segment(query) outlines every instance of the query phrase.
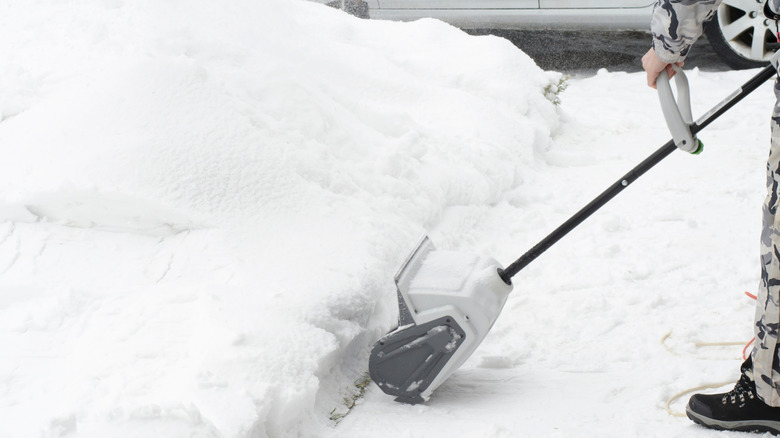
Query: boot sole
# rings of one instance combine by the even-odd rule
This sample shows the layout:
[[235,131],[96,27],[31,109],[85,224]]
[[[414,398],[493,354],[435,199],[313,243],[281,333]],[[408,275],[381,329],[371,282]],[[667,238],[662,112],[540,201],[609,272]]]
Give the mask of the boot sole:
[[708,428],[719,430],[741,431],[748,432],[769,432],[776,435],[780,434],[780,421],[764,420],[725,421],[712,419],[692,411],[686,406],[686,413],[689,419],[696,423]]

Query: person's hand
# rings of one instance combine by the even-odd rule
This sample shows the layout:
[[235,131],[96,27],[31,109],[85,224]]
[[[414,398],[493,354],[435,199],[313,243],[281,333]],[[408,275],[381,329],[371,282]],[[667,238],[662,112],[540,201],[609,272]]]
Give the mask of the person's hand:
[[[642,65],[647,74],[647,84],[652,88],[656,89],[656,81],[661,71],[666,70],[669,78],[671,79],[675,74],[675,72],[672,65],[661,60],[656,54],[653,47],[642,57]],[[684,63],[679,61],[676,65],[682,67]]]

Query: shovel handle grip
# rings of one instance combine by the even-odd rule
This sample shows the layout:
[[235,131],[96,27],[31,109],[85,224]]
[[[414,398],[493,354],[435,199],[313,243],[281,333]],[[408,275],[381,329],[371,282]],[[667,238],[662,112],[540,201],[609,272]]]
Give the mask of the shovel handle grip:
[[693,119],[691,107],[689,83],[683,70],[679,66],[671,64],[676,73],[674,77],[677,90],[677,98],[675,98],[666,69],[659,74],[656,83],[662,110],[666,123],[672,135],[674,143],[679,149],[695,154],[701,152],[701,144],[691,130]]

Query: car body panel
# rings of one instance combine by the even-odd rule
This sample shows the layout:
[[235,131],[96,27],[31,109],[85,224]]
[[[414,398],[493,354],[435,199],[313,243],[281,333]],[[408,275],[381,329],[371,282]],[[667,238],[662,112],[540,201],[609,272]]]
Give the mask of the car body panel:
[[379,0],[379,5],[380,9],[409,9],[418,10],[437,9],[464,10],[487,9],[539,9],[539,0]]
[[540,8],[545,9],[556,9],[554,8],[567,9],[594,8],[634,8],[651,7],[655,2],[651,0],[539,0]]
[[550,29],[571,29],[640,30],[648,32],[654,0],[366,0],[369,17],[375,19],[410,21],[426,17],[438,19],[464,29],[504,29],[527,30]]
[[411,9],[415,10],[426,9],[462,9],[466,10],[483,9],[569,9],[640,8],[653,6],[654,1],[650,0],[376,0],[369,2],[369,8],[392,9]]
[[644,8],[595,9],[556,9],[552,14],[550,10],[532,9],[501,9],[487,10],[483,9],[465,10],[439,9],[412,10],[406,9],[369,9],[369,16],[374,19],[411,21],[426,17],[438,19],[464,29],[494,29],[539,30],[547,29],[566,30],[598,29],[613,30],[636,30],[649,32],[652,7]]

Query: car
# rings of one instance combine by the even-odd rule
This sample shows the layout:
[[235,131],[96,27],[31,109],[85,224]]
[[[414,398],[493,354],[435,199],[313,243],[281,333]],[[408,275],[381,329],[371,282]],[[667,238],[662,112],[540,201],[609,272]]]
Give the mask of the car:
[[[408,21],[427,17],[439,19],[463,29],[526,30],[633,30],[648,31],[654,0],[334,0],[328,4],[365,18]],[[714,51],[732,68],[740,69],[764,66],[778,47],[778,30],[775,22],[766,18],[763,13],[763,0],[724,0],[717,10],[714,18],[705,24],[704,31]]]

